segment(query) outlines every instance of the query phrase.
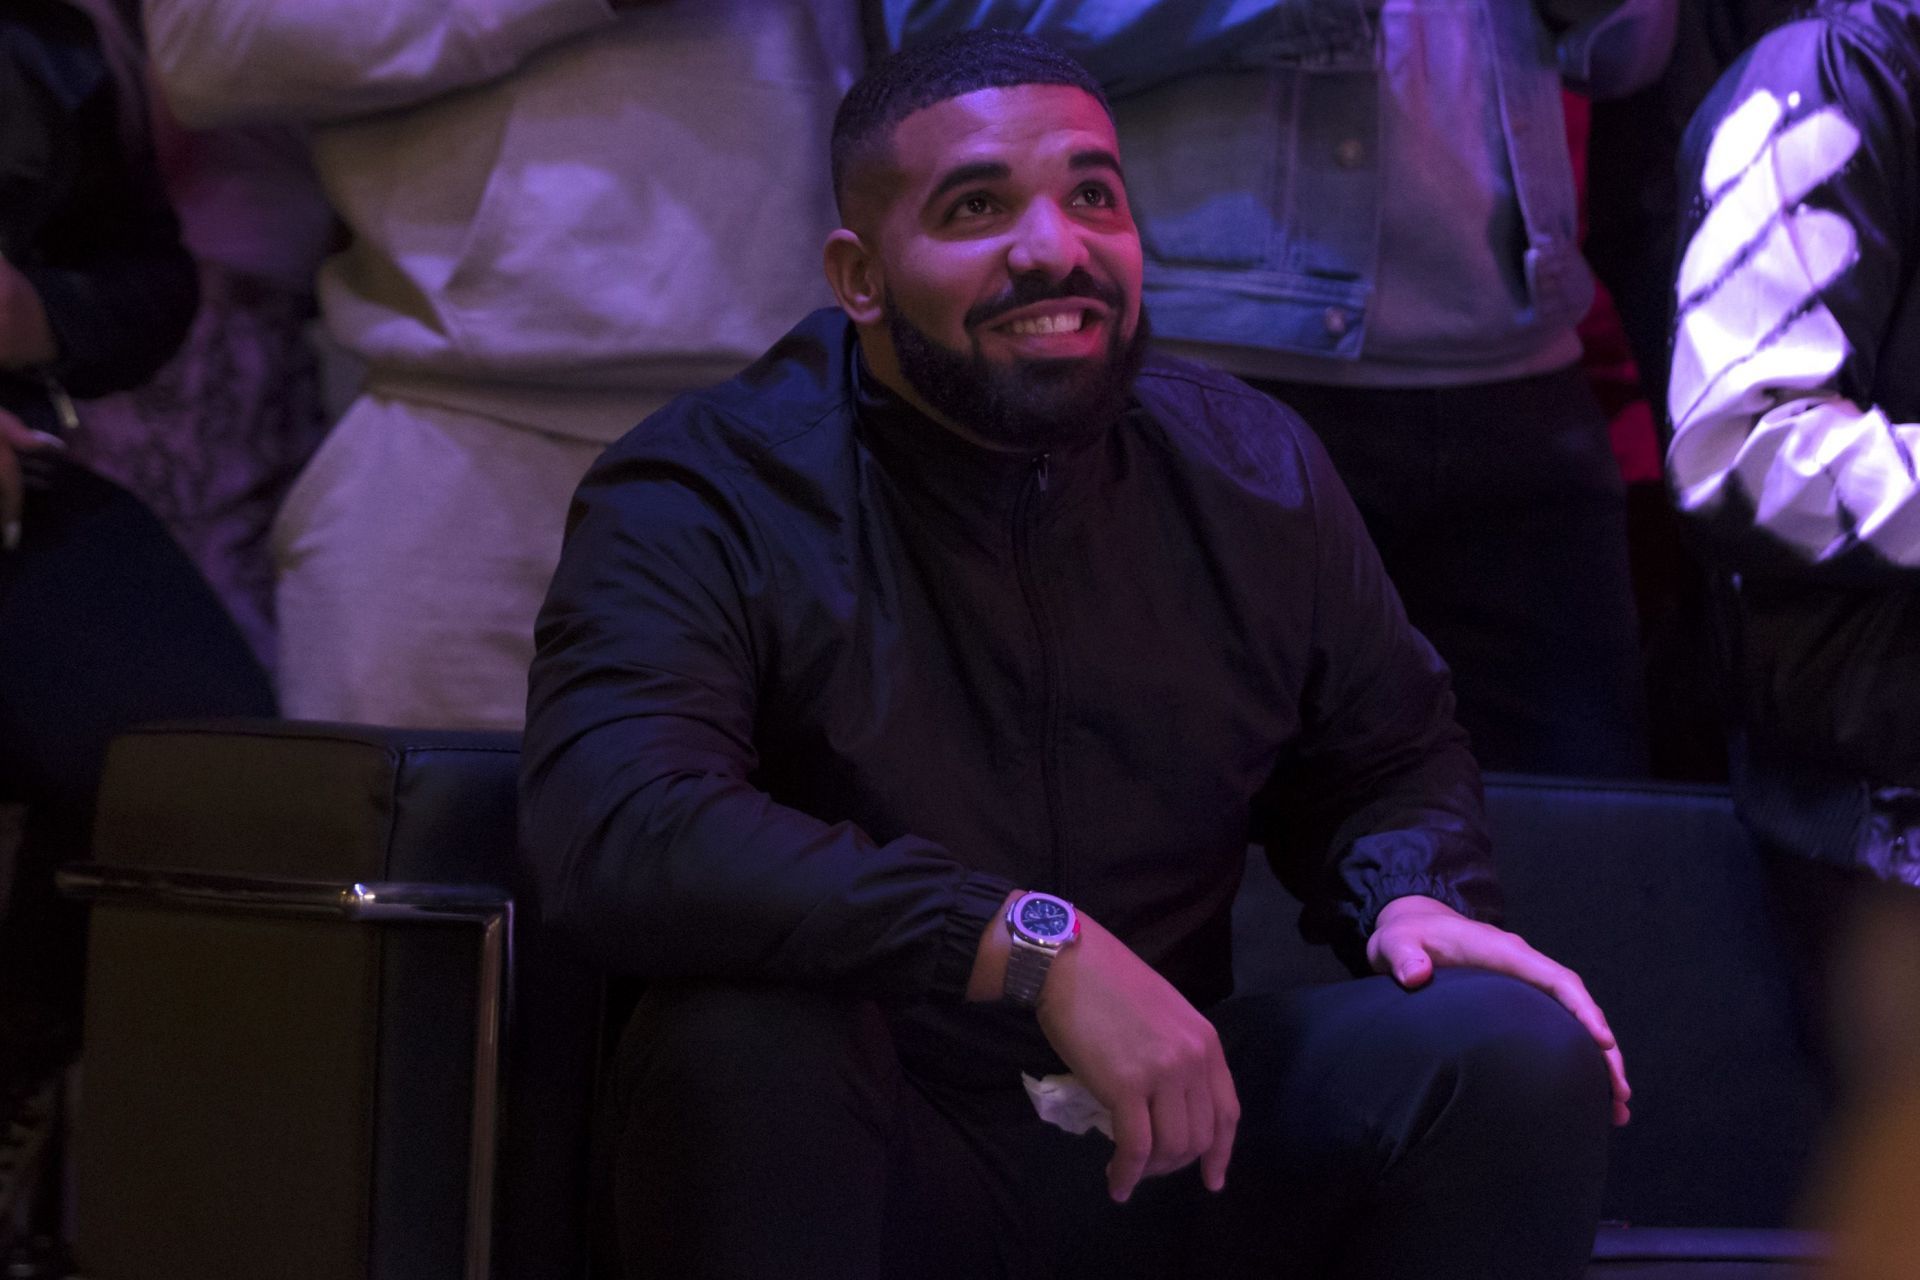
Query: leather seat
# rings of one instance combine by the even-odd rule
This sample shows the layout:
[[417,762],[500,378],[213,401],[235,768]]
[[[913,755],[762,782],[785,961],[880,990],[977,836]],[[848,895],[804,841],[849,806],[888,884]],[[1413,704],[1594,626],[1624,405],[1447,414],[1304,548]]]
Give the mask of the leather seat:
[[93,898],[81,1113],[75,1138],[79,1267],[94,1280],[204,1280],[208,1276],[342,1277],[578,1276],[584,1268],[586,1135],[602,1003],[601,980],[565,955],[513,904],[521,888],[515,855],[515,738],[266,721],[146,728],[115,740],[103,785],[93,865],[66,874],[67,887]]

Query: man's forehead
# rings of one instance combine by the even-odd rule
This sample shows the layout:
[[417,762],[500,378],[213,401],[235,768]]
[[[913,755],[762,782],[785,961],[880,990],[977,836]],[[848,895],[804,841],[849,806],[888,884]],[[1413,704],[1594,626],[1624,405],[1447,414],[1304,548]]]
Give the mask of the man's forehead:
[[1078,87],[1048,84],[981,89],[939,102],[909,115],[894,128],[892,147],[896,163],[910,174],[927,177],[956,164],[1043,147],[1063,154],[1095,148],[1117,155],[1118,145],[1110,118],[1099,100]]

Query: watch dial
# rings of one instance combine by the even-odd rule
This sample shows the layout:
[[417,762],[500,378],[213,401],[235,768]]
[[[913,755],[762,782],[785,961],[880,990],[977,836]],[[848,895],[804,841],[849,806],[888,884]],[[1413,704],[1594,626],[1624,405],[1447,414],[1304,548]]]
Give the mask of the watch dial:
[[1031,934],[1044,938],[1063,936],[1069,929],[1069,914],[1065,907],[1058,902],[1042,898],[1032,898],[1023,904],[1020,916],[1020,924]]

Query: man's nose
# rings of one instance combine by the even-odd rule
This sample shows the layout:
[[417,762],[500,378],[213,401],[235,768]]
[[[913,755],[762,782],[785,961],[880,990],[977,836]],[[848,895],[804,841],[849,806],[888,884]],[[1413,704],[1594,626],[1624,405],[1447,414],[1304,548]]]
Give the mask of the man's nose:
[[1017,276],[1038,272],[1052,279],[1063,278],[1086,261],[1086,250],[1077,225],[1067,212],[1050,200],[1035,200],[1029,205],[1016,225],[1008,248],[1007,261],[1010,273]]

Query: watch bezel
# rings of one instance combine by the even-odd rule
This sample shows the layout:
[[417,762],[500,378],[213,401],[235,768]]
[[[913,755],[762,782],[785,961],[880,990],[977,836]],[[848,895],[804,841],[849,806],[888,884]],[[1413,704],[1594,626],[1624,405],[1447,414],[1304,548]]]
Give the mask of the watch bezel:
[[[1009,907],[1005,917],[1010,936],[1015,943],[1050,952],[1056,952],[1076,941],[1080,933],[1079,914],[1073,904],[1054,894],[1038,891],[1022,893]],[[1033,932],[1021,919],[1022,910],[1030,903],[1037,900],[1052,903],[1064,909],[1069,923],[1066,930],[1058,935],[1046,936]]]

